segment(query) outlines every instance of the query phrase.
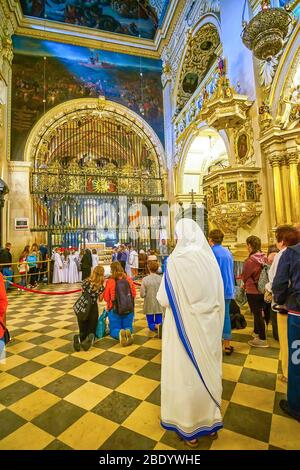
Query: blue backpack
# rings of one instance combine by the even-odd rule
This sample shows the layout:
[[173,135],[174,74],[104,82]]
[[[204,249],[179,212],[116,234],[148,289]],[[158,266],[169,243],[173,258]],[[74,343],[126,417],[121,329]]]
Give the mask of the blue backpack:
[[38,266],[37,265],[37,256],[35,254],[31,254],[27,257],[27,261],[29,268],[34,267]]

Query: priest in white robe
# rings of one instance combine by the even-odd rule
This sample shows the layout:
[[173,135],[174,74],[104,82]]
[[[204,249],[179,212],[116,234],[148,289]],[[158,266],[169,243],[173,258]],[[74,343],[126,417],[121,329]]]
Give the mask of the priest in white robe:
[[63,263],[58,247],[53,254],[52,256],[52,260],[54,260],[53,277],[52,281],[54,284],[63,282]]
[[79,281],[79,276],[77,264],[77,256],[74,252],[72,250],[69,256],[69,262],[68,279],[68,283],[72,283],[71,284],[80,282]]
[[168,259],[166,270],[157,297],[158,302],[166,309],[163,327],[162,348],[161,409],[161,424],[164,429],[174,431],[191,447],[196,447],[201,436],[208,435],[216,439],[218,430],[222,428],[221,404],[222,388],[222,334],[224,322],[224,305],[223,282],[218,264],[199,226],[190,219],[181,219],[176,226],[177,246]]

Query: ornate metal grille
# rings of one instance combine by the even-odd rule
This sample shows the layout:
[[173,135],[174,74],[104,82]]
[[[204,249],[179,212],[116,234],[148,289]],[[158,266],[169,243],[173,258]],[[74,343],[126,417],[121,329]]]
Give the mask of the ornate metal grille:
[[93,241],[108,238],[125,242],[128,232],[120,226],[120,219],[125,220],[120,215],[119,196],[126,196],[129,203],[140,203],[145,201],[158,202],[163,201],[163,186],[157,153],[152,144],[142,132],[136,132],[131,123],[126,117],[116,119],[99,115],[79,115],[66,121],[42,139],[37,149],[34,162],[34,168],[31,175],[31,191],[33,195],[33,231],[50,231],[55,240],[64,240],[63,244],[69,243],[74,237],[77,241],[79,233],[94,231]]

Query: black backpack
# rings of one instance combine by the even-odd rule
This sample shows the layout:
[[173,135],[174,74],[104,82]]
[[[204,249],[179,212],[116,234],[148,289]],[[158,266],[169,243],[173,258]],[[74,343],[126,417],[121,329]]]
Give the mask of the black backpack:
[[245,329],[247,326],[247,322],[243,314],[239,313],[237,313],[230,316],[231,324],[231,328],[239,330],[240,329]]
[[115,296],[114,307],[115,313],[121,316],[126,315],[134,311],[134,302],[133,297],[131,291],[130,285],[127,279],[122,279],[117,281],[116,280]]
[[238,304],[234,301],[236,300],[231,300],[230,307],[230,312],[231,328],[234,329],[243,329],[247,327],[247,323],[245,318],[243,314],[242,315]]

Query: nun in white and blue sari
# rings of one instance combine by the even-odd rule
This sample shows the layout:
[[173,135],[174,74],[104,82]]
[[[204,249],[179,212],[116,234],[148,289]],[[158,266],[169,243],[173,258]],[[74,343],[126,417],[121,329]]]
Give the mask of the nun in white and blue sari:
[[217,436],[217,431],[223,427],[221,414],[222,376],[222,334],[224,322],[224,288],[219,266],[199,226],[190,219],[181,219],[176,226],[177,246],[168,259],[166,270],[157,297],[158,302],[166,309],[163,327],[162,348],[161,409],[161,427],[175,432],[193,448],[198,444],[198,438],[205,435]]

